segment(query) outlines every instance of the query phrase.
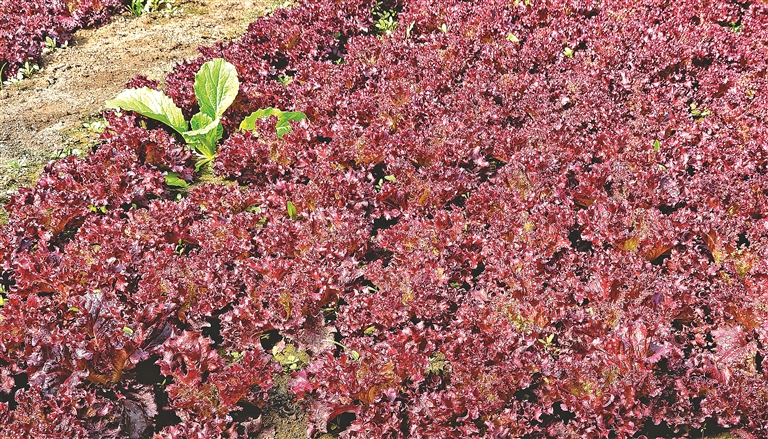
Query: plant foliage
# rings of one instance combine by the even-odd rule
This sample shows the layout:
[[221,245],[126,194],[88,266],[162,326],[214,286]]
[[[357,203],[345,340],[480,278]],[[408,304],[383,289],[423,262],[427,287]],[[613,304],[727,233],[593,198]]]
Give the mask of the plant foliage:
[[[195,76],[194,91],[200,111],[187,122],[182,112],[169,97],[160,91],[146,87],[124,90],[116,98],[106,102],[106,109],[120,109],[134,112],[140,115],[160,122],[170,127],[184,138],[200,156],[196,169],[216,158],[217,143],[223,136],[221,118],[226,110],[235,100],[239,91],[239,83],[235,66],[218,57],[203,64]],[[255,120],[273,115],[278,118],[276,129],[278,138],[292,131],[289,121],[301,121],[307,117],[303,112],[283,112],[272,107],[255,111],[241,123],[240,129],[255,130]],[[186,186],[173,172],[166,180],[173,186]]]
[[[11,199],[9,224],[0,232],[0,437],[230,438],[256,436],[275,373],[290,373],[292,392],[311,414],[308,438],[329,431],[344,438],[689,437],[725,429],[742,438],[768,437],[768,309],[768,161],[767,4],[759,2],[657,1],[507,1],[413,0],[376,2],[357,0],[302,3],[251,24],[242,39],[202,49],[202,58],[178,65],[166,79],[166,93],[187,119],[200,111],[199,128],[220,117],[223,139],[212,165],[218,182],[193,185],[182,195],[169,191],[163,176],[170,171],[190,182],[194,164],[185,144],[164,126],[133,114],[110,114],[103,145],[84,158],[70,157],[49,165],[36,186]],[[224,59],[236,68],[241,90],[224,114],[217,105],[198,105],[196,76],[207,60]],[[268,108],[295,109],[308,117],[280,135],[260,115],[282,117]],[[382,10],[398,21],[381,31]]]
[[106,103],[106,108],[111,109],[121,109],[135,112],[141,115],[161,122],[169,126],[180,134],[186,133],[189,129],[189,125],[180,109],[161,91],[144,87],[137,89],[128,89],[120,93],[115,99],[111,100]]

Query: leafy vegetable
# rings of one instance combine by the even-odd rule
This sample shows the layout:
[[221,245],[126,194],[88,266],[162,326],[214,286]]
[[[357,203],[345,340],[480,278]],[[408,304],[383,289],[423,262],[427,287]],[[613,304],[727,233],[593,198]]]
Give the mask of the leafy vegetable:
[[195,77],[194,89],[201,111],[193,116],[190,123],[186,122],[180,109],[163,92],[147,88],[129,89],[122,92],[113,100],[107,101],[106,108],[128,110],[159,121],[169,126],[184,137],[185,141],[201,155],[197,168],[213,160],[216,155],[217,143],[223,135],[223,129],[220,118],[229,106],[234,102],[239,90],[239,84],[235,67],[221,58],[204,63]]
[[188,183],[184,180],[180,178],[178,173],[174,172],[169,172],[165,177],[165,182],[170,186],[183,188],[188,186]]
[[144,116],[161,122],[169,126],[181,135],[188,131],[189,127],[181,111],[170,98],[167,97],[163,92],[145,87],[138,89],[129,89],[122,92],[114,99],[107,102],[105,106],[108,109],[120,109],[129,111],[133,111]]
[[298,212],[295,206],[291,201],[287,201],[286,206],[288,217],[293,220],[297,220],[298,218]]
[[194,91],[197,98],[201,113],[205,114],[212,120],[218,120],[226,110],[234,101],[239,91],[240,85],[238,79],[237,72],[234,66],[223,59],[217,58],[203,64],[198,72],[195,76]]
[[[145,87],[125,90],[114,99],[106,102],[106,108],[133,111],[141,115],[166,124],[182,135],[184,139],[199,155],[196,167],[197,172],[204,165],[214,160],[217,153],[217,143],[223,136],[223,128],[220,118],[236,98],[240,87],[235,66],[218,57],[203,64],[195,76],[194,91],[201,112],[194,115],[188,123],[184,118],[183,113],[165,93]],[[299,112],[284,112],[270,107],[253,113],[241,123],[240,130],[255,130],[255,121],[260,118],[274,116],[278,118],[276,128],[278,137],[282,137],[286,134],[292,132],[290,121],[300,121],[306,118],[306,114]],[[169,185],[182,186],[182,180],[171,176],[166,179]]]
[[256,128],[256,121],[259,119],[274,116],[278,119],[276,125],[277,136],[282,137],[286,134],[293,132],[289,121],[301,121],[307,118],[304,113],[298,111],[288,112],[284,112],[274,108],[270,107],[268,108],[258,110],[252,113],[241,122],[239,129],[242,131],[254,131]]

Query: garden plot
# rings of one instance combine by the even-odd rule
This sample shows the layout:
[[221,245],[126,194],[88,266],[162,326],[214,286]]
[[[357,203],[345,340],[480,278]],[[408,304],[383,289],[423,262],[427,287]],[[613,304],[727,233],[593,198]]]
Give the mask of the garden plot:
[[[403,0],[376,2],[358,1],[301,2],[252,23],[241,38],[200,48],[200,56],[175,66],[164,78],[136,76],[104,99],[106,128],[95,148],[48,164],[36,184],[11,198],[0,240],[0,435],[29,437],[200,438],[266,437],[351,438],[760,438],[768,436],[768,296],[768,150],[766,143],[768,4],[723,1],[633,2]],[[290,418],[290,431],[275,421]]]

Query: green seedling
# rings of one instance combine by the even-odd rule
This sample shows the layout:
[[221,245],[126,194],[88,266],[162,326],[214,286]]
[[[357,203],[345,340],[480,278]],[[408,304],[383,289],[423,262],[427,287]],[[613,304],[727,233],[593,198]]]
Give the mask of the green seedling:
[[371,11],[372,14],[375,20],[375,27],[379,36],[391,35],[398,27],[397,16],[397,11],[390,9],[384,9],[381,1],[377,1]]
[[340,347],[347,352],[352,360],[356,362],[360,361],[360,355],[357,351],[349,349],[349,348],[342,344],[334,340],[328,340],[330,341],[334,344]]
[[405,38],[406,40],[410,38],[411,34],[415,24],[415,22],[411,22],[407,27],[406,29],[406,33]]
[[45,40],[45,49],[50,52],[54,52],[56,50],[57,46],[57,42],[55,38],[52,38],[46,35]]
[[38,64],[27,61],[23,65],[19,70],[18,79],[22,79],[31,78],[35,74],[41,70]]
[[657,138],[653,143],[653,147],[654,151],[660,151],[661,145],[660,141]]
[[88,206],[89,210],[94,213],[99,213],[104,214],[108,213],[108,209],[105,205],[100,206],[96,206],[92,204]]
[[704,107],[700,107],[695,103],[691,103],[689,107],[689,112],[695,120],[699,120],[704,118],[712,114],[712,111]]
[[57,38],[52,38],[46,35],[45,40],[45,44],[44,53],[49,52],[55,52],[59,48],[68,48],[68,40],[61,44],[55,39]]
[[131,3],[125,8],[129,13],[135,17],[141,16],[144,10],[144,0],[131,0]]
[[162,5],[166,6],[168,12],[174,13],[179,9],[166,0],[131,0],[131,3],[125,9],[135,17],[154,12],[160,12]]
[[287,213],[288,217],[292,220],[297,220],[299,217],[297,209],[294,204],[290,201],[287,201],[286,206]]
[[182,255],[187,251],[188,247],[186,243],[183,240],[179,239],[176,244],[175,247],[175,253],[179,255]]
[[506,39],[507,41],[514,42],[514,43],[519,42],[519,41],[518,37],[511,33],[509,33],[508,35],[507,33]]
[[563,51],[564,56],[565,56],[568,58],[573,58],[575,53],[573,49],[569,47],[565,47]]
[[15,170],[19,170],[24,166],[23,162],[15,160],[10,160],[5,166],[9,169]]
[[84,122],[82,125],[86,130],[94,134],[100,134],[104,132],[107,127],[106,121],[97,120],[92,122]]
[[732,21],[728,23],[728,28],[734,33],[739,33],[743,28],[743,23],[741,23]]
[[[36,64],[31,64],[27,61],[24,66],[20,68],[16,75],[17,76],[9,77],[0,84],[0,90],[6,85],[14,85],[18,86],[19,82],[26,78],[30,77],[37,71],[39,71],[39,66]],[[3,72],[8,65],[8,63],[4,63],[0,68],[0,78],[2,80]]]
[[[175,1],[164,0],[151,0],[154,6],[151,12],[162,12],[163,16],[167,18],[180,12],[181,8],[175,5]],[[161,5],[165,5],[165,9],[161,9]]]
[[397,181],[395,176],[391,175],[386,175],[383,179],[379,179],[377,183],[375,185],[375,189],[380,192],[384,181],[392,182],[396,182]]
[[83,152],[81,149],[77,148],[70,147],[66,147],[59,150],[53,152],[53,153],[50,157],[53,159],[65,158],[73,155],[78,156],[82,156]]
[[281,342],[272,348],[273,360],[279,363],[286,371],[294,371],[302,369],[307,366],[310,360],[309,354],[306,351],[297,349],[294,345]]
[[244,356],[245,352],[246,351],[241,352],[235,351],[231,351],[230,350],[229,355],[231,358],[231,362],[230,364],[236,363],[242,360]]
[[542,338],[538,338],[538,342],[542,344],[545,350],[555,357],[559,352],[559,348],[554,347],[553,343],[555,335],[553,333]]
[[395,18],[394,11],[387,11],[382,14],[382,17],[377,20],[375,26],[380,35],[389,35],[393,33],[398,27],[398,23]]

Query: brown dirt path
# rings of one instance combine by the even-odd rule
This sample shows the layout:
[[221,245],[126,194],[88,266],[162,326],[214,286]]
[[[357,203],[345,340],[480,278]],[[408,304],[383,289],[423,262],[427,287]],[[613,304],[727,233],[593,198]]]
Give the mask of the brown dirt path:
[[[134,18],[126,12],[114,18],[111,23],[100,28],[78,31],[68,48],[61,48],[44,56],[41,72],[14,85],[4,85],[0,91],[0,206],[4,205],[16,188],[33,184],[45,164],[51,159],[87,150],[98,136],[82,126],[84,122],[99,119],[105,101],[114,97],[130,79],[139,74],[161,80],[178,62],[197,56],[197,47],[239,37],[254,19],[291,2],[284,0],[177,0],[167,2],[178,8],[175,14],[153,13]],[[0,223],[5,211],[0,207]]]

